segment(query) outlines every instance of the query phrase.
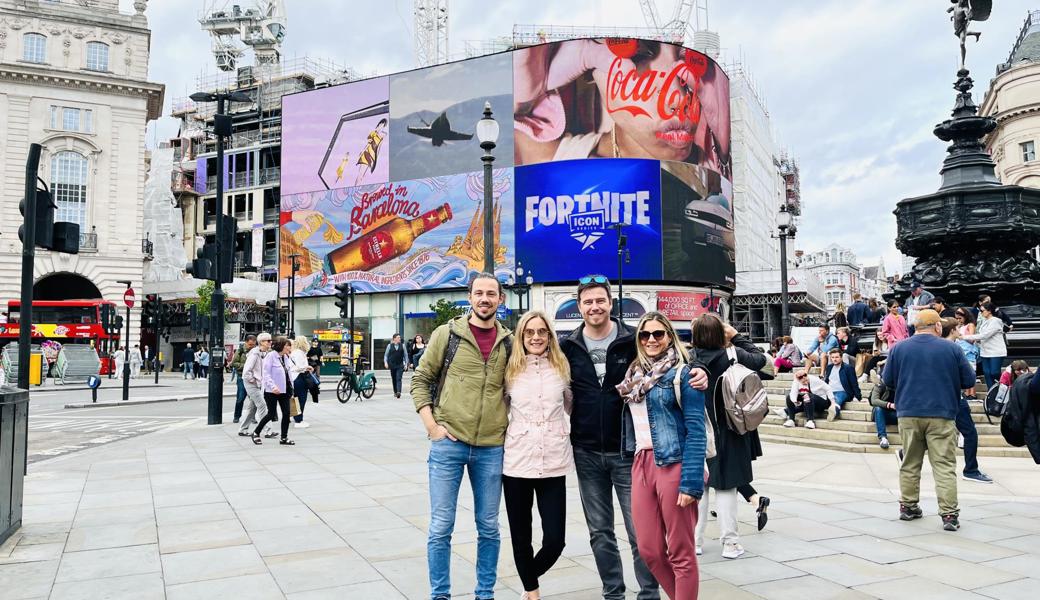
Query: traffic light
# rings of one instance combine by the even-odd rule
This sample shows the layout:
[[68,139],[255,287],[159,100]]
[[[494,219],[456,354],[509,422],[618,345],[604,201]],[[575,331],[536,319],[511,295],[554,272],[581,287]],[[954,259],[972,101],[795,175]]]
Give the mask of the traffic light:
[[351,297],[354,293],[354,291],[351,283],[340,283],[335,285],[337,301],[334,303],[340,310],[340,314],[341,318],[348,318],[350,315],[350,301]]
[[278,323],[278,300],[270,300],[265,303],[267,310],[267,317],[265,321],[265,328],[269,333],[273,334],[277,331]]
[[185,266],[185,271],[190,275],[198,279],[213,280],[215,276],[212,257],[214,253],[214,247],[210,244],[204,244],[202,248],[197,249],[196,254],[198,256]]
[[221,244],[222,252],[218,267],[218,273],[221,283],[233,283],[233,271],[235,244],[237,232],[237,219],[231,216],[225,216],[222,220],[222,232],[218,232],[221,237]]
[[106,334],[111,332],[112,328],[113,306],[108,304],[102,304],[100,307],[100,317],[102,329]]
[[113,318],[112,329],[113,333],[117,333],[122,331],[124,324],[124,320],[123,316],[117,315]]
[[280,333],[286,333],[288,330],[288,311],[278,311],[278,326],[277,331]]
[[158,295],[154,294],[147,294],[142,305],[142,313],[141,317],[142,323],[142,327],[147,330],[157,331],[159,327],[158,317],[159,313]]
[[70,254],[78,254],[80,238],[80,224],[71,222],[58,222],[53,224],[53,236],[51,250],[56,252]]
[[191,330],[197,332],[201,330],[201,323],[199,317],[197,306],[193,304],[189,308],[189,326]]
[[[54,211],[55,207],[50,194],[47,190],[37,189],[36,193],[35,222],[34,226],[35,234],[35,245],[42,248],[50,249],[53,245],[54,223]],[[24,218],[28,216],[26,214],[27,206],[24,197],[19,204],[19,209]],[[24,244],[25,238],[25,224],[19,227],[19,238]]]

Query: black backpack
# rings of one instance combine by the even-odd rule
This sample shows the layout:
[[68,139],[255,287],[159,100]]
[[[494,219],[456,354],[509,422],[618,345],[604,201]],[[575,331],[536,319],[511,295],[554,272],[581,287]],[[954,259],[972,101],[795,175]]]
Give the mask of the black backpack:
[[983,404],[984,412],[990,425],[994,423],[992,417],[1002,418],[1006,412],[1011,392],[1011,388],[1003,384],[998,383],[989,389]]
[[1008,444],[1015,447],[1021,447],[1026,445],[1025,438],[1025,421],[1029,416],[1029,394],[1028,389],[1029,383],[1034,375],[1033,373],[1028,373],[1019,377],[1012,386],[1008,401],[1000,425],[1000,430],[1003,437]]

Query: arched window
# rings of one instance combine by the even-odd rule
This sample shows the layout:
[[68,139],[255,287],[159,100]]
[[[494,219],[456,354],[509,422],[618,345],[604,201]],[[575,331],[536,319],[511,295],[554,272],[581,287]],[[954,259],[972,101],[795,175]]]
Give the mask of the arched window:
[[84,156],[76,152],[68,151],[57,152],[52,160],[51,179],[51,191],[57,208],[54,221],[66,221],[78,223],[83,231],[87,225],[87,179],[88,161]]
[[86,45],[86,69],[97,71],[108,71],[109,63],[109,46],[101,42],[88,42]]
[[37,63],[46,63],[46,36],[38,33],[27,33],[23,35],[23,60],[28,62]]

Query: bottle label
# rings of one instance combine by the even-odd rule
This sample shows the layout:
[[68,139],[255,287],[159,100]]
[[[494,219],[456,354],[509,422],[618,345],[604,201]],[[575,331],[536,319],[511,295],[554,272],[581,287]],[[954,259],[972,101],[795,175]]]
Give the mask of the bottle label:
[[367,239],[363,240],[360,250],[365,265],[371,267],[379,264],[393,257],[394,242],[390,233],[386,231],[375,231]]

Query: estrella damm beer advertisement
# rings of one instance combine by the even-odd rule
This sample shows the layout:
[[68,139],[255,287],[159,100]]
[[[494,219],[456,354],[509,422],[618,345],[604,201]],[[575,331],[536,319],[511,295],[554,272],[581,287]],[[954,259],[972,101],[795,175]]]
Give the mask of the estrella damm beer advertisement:
[[569,281],[591,273],[614,274],[617,268],[618,234],[615,225],[620,223],[630,249],[630,262],[625,265],[625,278],[654,280],[661,278],[661,246],[660,162],[654,160],[634,159],[576,160],[517,167],[516,216],[519,243],[518,258],[538,281]]
[[299,295],[332,295],[334,282],[349,281],[370,292],[463,286],[482,266],[483,231],[479,226],[482,151],[476,132],[486,102],[490,104],[500,132],[495,150],[496,271],[504,280],[514,272],[517,257],[539,282],[568,281],[591,272],[617,274],[617,233],[610,225],[625,222],[631,257],[625,268],[626,279],[693,282],[731,287],[734,282],[729,80],[719,65],[698,51],[658,41],[622,38],[557,42],[284,96],[279,289],[287,294],[293,254],[301,255],[294,288]]
[[[360,293],[369,292],[466,286],[471,273],[483,269],[483,225],[484,181],[481,171],[392,183],[283,196],[280,233],[280,255],[284,258],[296,254],[299,266],[295,283],[297,296],[332,295],[338,282],[353,282]],[[496,273],[505,278],[515,262],[513,216],[505,209],[513,207],[512,169],[500,169],[493,173],[492,191],[495,234]],[[280,292],[287,295],[291,261],[281,260],[280,265]]]

